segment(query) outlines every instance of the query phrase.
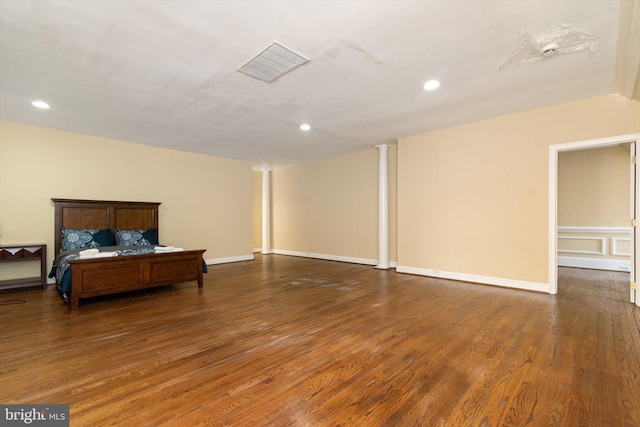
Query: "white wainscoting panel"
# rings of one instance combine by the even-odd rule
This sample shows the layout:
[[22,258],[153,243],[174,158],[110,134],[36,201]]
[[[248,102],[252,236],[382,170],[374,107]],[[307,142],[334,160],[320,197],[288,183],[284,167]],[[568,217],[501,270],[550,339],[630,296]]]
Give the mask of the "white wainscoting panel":
[[[557,261],[559,266],[621,271],[629,271],[630,267],[629,253],[619,248],[621,242],[629,242],[631,238],[623,236],[630,234],[630,227],[603,227],[581,226],[560,226],[557,228],[558,238]],[[560,250],[560,240],[571,241],[586,241],[590,240],[599,242],[599,250],[586,250],[565,248]]]
[[598,251],[579,250],[569,249],[558,249],[558,253],[569,253],[591,255],[606,255],[606,237],[597,237],[575,236],[558,236],[558,239],[573,240],[591,240],[600,242],[600,250]]
[[618,249],[617,243],[620,242],[629,242],[630,244],[631,239],[629,238],[622,238],[612,237],[611,240],[611,254],[615,256],[630,256],[628,249],[626,251],[622,252]]

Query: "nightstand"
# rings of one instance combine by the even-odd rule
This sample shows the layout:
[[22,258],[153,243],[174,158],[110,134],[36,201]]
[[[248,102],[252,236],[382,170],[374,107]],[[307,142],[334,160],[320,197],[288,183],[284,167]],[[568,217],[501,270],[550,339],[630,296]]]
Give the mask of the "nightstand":
[[7,292],[16,290],[33,289],[41,288],[45,290],[47,286],[46,279],[47,275],[46,266],[47,259],[46,252],[46,244],[9,244],[5,245],[0,245],[0,263],[24,261],[40,261],[40,276],[27,278],[4,280],[0,281],[0,292]]

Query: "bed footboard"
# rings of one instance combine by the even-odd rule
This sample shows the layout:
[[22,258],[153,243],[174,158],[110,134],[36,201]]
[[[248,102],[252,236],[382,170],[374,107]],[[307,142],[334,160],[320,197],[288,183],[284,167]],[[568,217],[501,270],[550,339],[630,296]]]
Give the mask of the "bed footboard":
[[72,284],[70,299],[70,307],[73,311],[78,309],[80,299],[90,297],[181,283],[192,281],[197,281],[199,289],[203,287],[203,268],[202,263],[204,250],[189,250],[189,251],[155,254],[131,255],[119,257],[81,260],[77,259],[68,262],[71,266]]

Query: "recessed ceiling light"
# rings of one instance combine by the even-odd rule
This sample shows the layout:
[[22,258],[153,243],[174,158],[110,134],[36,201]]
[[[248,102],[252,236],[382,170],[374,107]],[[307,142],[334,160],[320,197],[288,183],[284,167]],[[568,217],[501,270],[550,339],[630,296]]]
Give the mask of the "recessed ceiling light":
[[305,123],[305,124],[300,125],[300,129],[304,131],[309,131],[311,129],[310,125]]
[[440,85],[440,83],[439,81],[434,79],[435,80],[430,80],[425,83],[424,85],[424,89],[427,90],[433,90],[437,89]]
[[46,109],[50,108],[49,104],[43,101],[37,100],[32,102],[32,105],[38,108],[42,109]]

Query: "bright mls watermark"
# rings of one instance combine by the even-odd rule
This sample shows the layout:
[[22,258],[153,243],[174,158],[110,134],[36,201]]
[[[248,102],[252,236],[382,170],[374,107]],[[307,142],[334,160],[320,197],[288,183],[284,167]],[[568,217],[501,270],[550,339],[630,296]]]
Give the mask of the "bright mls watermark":
[[25,405],[21,404],[0,404],[0,425],[5,426],[22,426],[26,425],[44,427],[69,427],[69,405],[61,404],[29,404]]

